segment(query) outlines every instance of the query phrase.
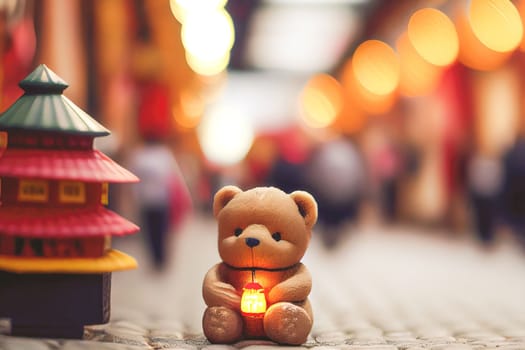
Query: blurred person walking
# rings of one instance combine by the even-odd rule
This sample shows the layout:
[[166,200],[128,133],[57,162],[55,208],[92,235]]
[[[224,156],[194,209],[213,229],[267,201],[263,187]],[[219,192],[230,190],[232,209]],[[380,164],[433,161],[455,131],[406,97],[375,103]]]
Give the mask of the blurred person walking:
[[343,233],[343,224],[356,220],[360,204],[366,189],[364,164],[361,155],[351,140],[343,137],[338,137],[329,141],[319,144],[312,154],[306,169],[306,187],[314,196],[318,203],[319,219],[322,229],[323,241],[326,247],[330,248],[335,247]]
[[467,165],[467,188],[469,195],[469,199],[472,205],[474,226],[475,226],[476,233],[481,242],[487,245],[491,243],[494,239],[499,214],[498,211],[498,204],[502,190],[503,170],[500,160],[496,158],[487,156],[480,154],[474,154],[470,159]]
[[513,145],[503,157],[503,186],[501,198],[501,207],[503,219],[512,229],[525,247],[525,136],[519,136]]
[[136,200],[143,229],[152,255],[154,267],[159,271],[166,265],[166,255],[167,238],[170,230],[175,229],[175,225],[181,221],[191,206],[191,200],[175,158],[170,149],[161,141],[154,138],[145,139],[145,143],[130,154],[129,167],[141,180],[135,187],[136,193]]

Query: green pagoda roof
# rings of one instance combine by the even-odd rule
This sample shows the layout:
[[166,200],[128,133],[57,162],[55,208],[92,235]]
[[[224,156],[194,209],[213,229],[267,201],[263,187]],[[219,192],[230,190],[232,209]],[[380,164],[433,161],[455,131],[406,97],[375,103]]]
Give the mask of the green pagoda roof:
[[4,113],[0,114],[0,130],[6,131],[17,130],[40,131],[50,131],[91,136],[104,136],[110,134],[109,130],[104,127],[61,93],[69,85],[45,65],[41,64],[23,80],[18,85],[26,92],[8,108]]

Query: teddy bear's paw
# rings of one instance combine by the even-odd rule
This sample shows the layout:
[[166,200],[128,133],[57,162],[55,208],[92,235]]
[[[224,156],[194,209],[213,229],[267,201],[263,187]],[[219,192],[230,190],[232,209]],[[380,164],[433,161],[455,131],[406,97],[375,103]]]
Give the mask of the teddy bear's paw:
[[243,328],[242,320],[239,314],[233,310],[225,307],[216,306],[214,307],[208,307],[205,312],[203,318],[203,330],[206,337],[211,343],[216,343],[227,344],[236,342],[241,339]]
[[282,344],[298,345],[305,343],[312,326],[312,321],[310,317],[304,309],[291,303],[281,302],[271,306],[266,313],[264,320],[264,327],[266,335],[275,342]]

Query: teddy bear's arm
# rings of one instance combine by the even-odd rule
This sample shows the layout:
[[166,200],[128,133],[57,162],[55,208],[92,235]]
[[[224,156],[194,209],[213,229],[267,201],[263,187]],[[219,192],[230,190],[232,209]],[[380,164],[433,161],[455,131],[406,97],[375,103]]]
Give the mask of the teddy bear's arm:
[[240,308],[240,297],[232,285],[222,281],[220,270],[220,264],[217,264],[210,269],[206,275],[203,282],[203,297],[207,306],[225,306],[236,310]]
[[297,272],[287,279],[279,283],[272,288],[268,295],[269,303],[272,304],[283,301],[292,302],[298,302],[306,300],[311,290],[311,275],[304,265],[300,264]]

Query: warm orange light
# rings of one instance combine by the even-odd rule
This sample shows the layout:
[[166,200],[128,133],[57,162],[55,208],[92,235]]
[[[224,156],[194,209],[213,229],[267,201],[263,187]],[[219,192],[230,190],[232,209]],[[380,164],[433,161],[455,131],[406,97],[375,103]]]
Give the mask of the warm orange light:
[[243,293],[241,299],[241,311],[244,316],[256,316],[263,315],[266,311],[267,305],[263,287],[259,283],[255,282],[249,282],[243,289]]
[[343,80],[345,104],[348,103],[349,105],[359,109],[371,115],[379,115],[388,112],[393,106],[397,99],[397,90],[392,91],[391,93],[382,95],[373,93],[364,87],[356,77],[354,73],[352,61],[348,61],[343,70]]
[[428,94],[436,87],[442,72],[442,68],[431,64],[420,56],[414,47],[412,45],[406,32],[397,41],[396,45],[400,58],[400,77],[399,92],[406,96],[420,96]]
[[[522,29],[524,32],[525,34],[525,22],[523,19],[525,19],[525,0],[522,0],[518,2],[517,7],[520,17],[522,18]],[[525,35],[523,35],[522,38],[519,48],[521,51],[525,51]]]
[[325,74],[319,74],[311,78],[303,90],[300,99],[304,120],[308,126],[315,128],[322,128],[331,125],[340,113],[343,105],[342,89],[340,84],[336,79],[329,75]]
[[349,135],[354,134],[361,130],[365,125],[367,120],[367,116],[365,112],[359,107],[354,104],[351,100],[347,98],[344,103],[342,111],[332,125],[334,129]]
[[399,81],[399,60],[393,49],[384,42],[377,40],[368,40],[359,45],[353,55],[352,62],[352,67],[356,78],[363,87],[372,93],[378,95],[387,95],[391,93],[397,88]]
[[453,22],[442,12],[436,9],[430,8],[425,8],[417,11],[412,15],[409,21],[407,30],[409,39],[412,45],[417,52],[423,59],[432,64],[439,66],[446,66],[451,64],[456,60],[459,50],[459,42],[457,33]]
[[512,52],[498,52],[491,49],[486,46],[477,38],[472,29],[465,13],[460,12],[455,18],[456,27],[460,41],[460,49],[458,59],[461,63],[470,68],[483,71],[496,69],[504,63],[510,56]]
[[173,104],[172,111],[173,118],[177,126],[181,127],[184,130],[196,128],[199,123],[205,108],[203,98],[195,91],[187,89],[179,92],[178,96],[175,97],[179,100],[179,104]]
[[507,0],[471,0],[469,10],[469,21],[473,31],[476,36],[484,45],[493,50],[499,52],[508,52],[517,48],[522,40],[523,30],[521,19],[518,11],[511,1]]

